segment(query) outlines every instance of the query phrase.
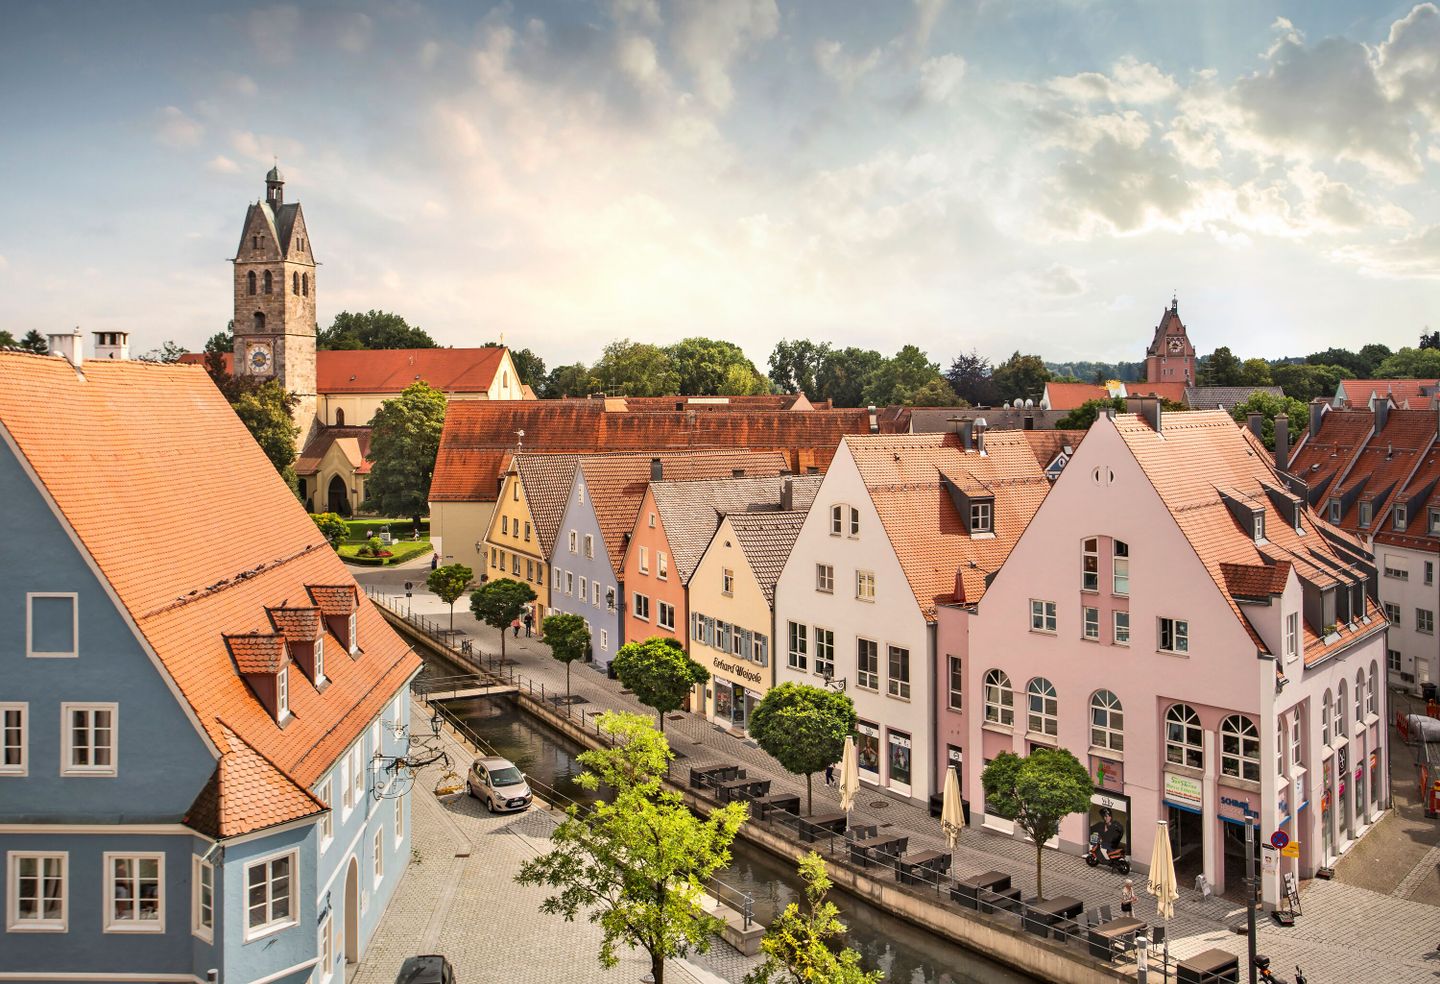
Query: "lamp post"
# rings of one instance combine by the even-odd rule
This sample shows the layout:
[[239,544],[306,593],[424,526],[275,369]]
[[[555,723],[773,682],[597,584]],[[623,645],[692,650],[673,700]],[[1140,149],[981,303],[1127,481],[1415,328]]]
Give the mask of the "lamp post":
[[1256,841],[1257,835],[1255,824],[1256,816],[1247,809],[1245,813],[1246,831],[1246,885],[1249,976],[1250,984],[1257,984],[1258,977],[1256,936],[1257,932],[1255,908],[1258,883],[1258,877],[1255,868]]

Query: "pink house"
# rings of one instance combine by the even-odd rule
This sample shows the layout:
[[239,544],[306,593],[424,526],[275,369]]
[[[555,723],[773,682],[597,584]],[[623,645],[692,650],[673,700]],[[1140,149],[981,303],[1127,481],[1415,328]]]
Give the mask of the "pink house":
[[1080,852],[1104,808],[1125,826],[1132,859],[1144,870],[1159,820],[1167,820],[1182,881],[1203,873],[1216,892],[1237,886],[1244,870],[1244,815],[1256,814],[1262,841],[1280,829],[1299,845],[1298,859],[1263,850],[1264,898],[1275,903],[1286,871],[1306,878],[1349,848],[1387,806],[1382,684],[1386,622],[1374,600],[1375,577],[1354,540],[1315,518],[1257,439],[1220,411],[1163,414],[1154,399],[1135,399],[1132,413],[1098,419],[978,604],[941,606],[936,653],[960,659],[960,677],[937,715],[938,742],[962,758],[974,823],[1011,833],[1010,823],[985,812],[980,779],[985,763],[1004,749],[1023,754],[1040,745],[1066,747],[1089,766],[1097,787],[1090,814],[1069,817],[1055,847]]

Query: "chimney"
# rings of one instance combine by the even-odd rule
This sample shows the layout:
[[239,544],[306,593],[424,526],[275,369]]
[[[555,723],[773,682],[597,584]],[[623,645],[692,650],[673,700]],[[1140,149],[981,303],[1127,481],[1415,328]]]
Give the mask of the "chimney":
[[1274,421],[1275,431],[1275,457],[1277,469],[1282,471],[1287,470],[1289,461],[1288,415],[1281,413],[1276,416]]
[[1026,414],[1023,419],[1022,426],[1022,430],[1035,430],[1035,420],[1033,415]]
[[1126,397],[1126,408],[1128,413],[1134,413],[1144,418],[1156,433],[1160,433],[1162,429],[1162,411],[1160,397],[1148,395],[1146,396]]
[[129,360],[128,332],[97,331],[92,333],[95,339],[94,356],[97,359]]
[[1378,435],[1385,427],[1388,420],[1388,416],[1390,409],[1390,401],[1388,396],[1377,397],[1374,403],[1374,419],[1375,433]]
[[794,505],[794,490],[792,478],[787,477],[782,480],[780,499],[780,509],[783,511],[793,511]]
[[988,426],[986,419],[982,417],[976,420],[974,426],[974,430],[976,445],[978,450],[982,455],[985,454],[985,433]]
[[1251,412],[1247,414],[1247,424],[1248,428],[1255,437],[1263,439],[1263,423],[1264,419],[1263,414],[1256,412]]
[[869,424],[869,432],[873,434],[879,433],[879,428],[877,416],[877,409],[875,405],[868,406]]
[[71,334],[56,333],[48,335],[48,354],[62,356],[74,366],[79,367],[84,361],[83,344],[83,339],[78,325]]
[[1312,440],[1317,438],[1328,403],[1323,397],[1315,397],[1309,405],[1309,435]]
[[957,433],[961,440],[963,449],[967,452],[973,450],[974,442],[974,421],[968,418],[960,418],[957,422]]
[[661,458],[657,457],[652,457],[650,464],[650,481],[661,481],[663,477],[663,464]]

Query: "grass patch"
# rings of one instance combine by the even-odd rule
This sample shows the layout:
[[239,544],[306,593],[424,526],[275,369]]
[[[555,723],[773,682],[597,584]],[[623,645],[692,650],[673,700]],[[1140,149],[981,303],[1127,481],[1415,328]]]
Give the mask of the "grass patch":
[[415,541],[403,540],[381,549],[390,551],[391,557],[379,557],[359,556],[358,551],[362,543],[347,543],[341,545],[338,552],[344,561],[369,566],[386,566],[404,562],[417,556],[430,554],[433,548],[428,540]]
[[[392,536],[397,540],[409,541],[414,527],[411,518],[365,518],[349,518],[344,520],[349,528],[348,542],[362,543],[372,535],[378,536],[384,527],[388,525]],[[429,541],[430,523],[428,519],[422,519],[420,526],[421,542]]]

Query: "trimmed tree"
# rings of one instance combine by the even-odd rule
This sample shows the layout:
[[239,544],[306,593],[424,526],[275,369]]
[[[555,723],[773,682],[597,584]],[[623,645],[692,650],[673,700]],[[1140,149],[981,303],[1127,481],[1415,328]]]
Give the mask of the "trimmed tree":
[[813,815],[813,775],[841,759],[843,753],[845,737],[854,732],[857,720],[853,702],[847,695],[824,688],[788,682],[768,691],[751,715],[749,731],[760,747],[775,758],[788,771],[805,776],[807,791],[806,815]]
[[617,790],[611,802],[600,801],[586,811],[574,804],[552,835],[552,851],[523,863],[515,881],[524,885],[542,885],[559,891],[541,903],[541,911],[573,921],[582,912],[603,930],[598,960],[606,969],[617,966],[619,946],[642,949],[649,955],[654,982],[664,984],[665,959],[705,951],[724,923],[704,909],[705,887],[714,873],[730,863],[729,847],[746,815],[746,807],[736,802],[716,810],[703,820],[689,809],[680,793],[665,789],[660,781],[672,754],[664,738],[641,715],[606,713],[597,718],[598,729],[613,740],[612,747],[580,753],[578,760],[587,770],[576,781],[589,790],[603,783]]
[[566,698],[570,696],[570,672],[572,663],[584,658],[590,647],[591,637],[589,627],[581,616],[566,613],[547,616],[542,623],[542,632],[554,658],[564,664],[566,672]]
[[473,569],[461,564],[454,564],[438,567],[431,571],[426,580],[426,587],[450,607],[450,629],[453,633],[454,603],[464,592],[473,578]]
[[744,984],[804,984],[821,981],[831,984],[879,984],[885,976],[879,971],[867,972],[861,968],[859,952],[842,946],[847,928],[839,919],[839,909],[826,897],[831,886],[824,859],[813,850],[799,861],[799,874],[805,884],[805,912],[797,902],[791,902],[767,929],[761,941],[766,962],[746,976]]
[[1042,873],[1043,844],[1058,833],[1059,824],[1069,814],[1087,811],[1093,792],[1093,784],[1085,767],[1067,750],[1040,747],[1023,758],[1010,751],[1002,751],[984,769],[981,776],[987,807],[1003,818],[1012,820],[1033,840],[1036,852],[1037,895],[1043,898]]
[[654,636],[641,642],[627,643],[619,649],[613,661],[613,667],[618,678],[642,703],[656,710],[660,731],[664,732],[664,714],[681,708],[686,697],[694,687],[710,679],[709,671],[689,658],[679,643],[672,638]]
[[502,662],[506,653],[505,632],[517,618],[522,615],[525,605],[535,600],[537,596],[532,587],[528,584],[510,579],[497,579],[483,584],[471,594],[471,610],[479,620],[500,630]]
[[349,536],[349,527],[337,514],[327,512],[318,514],[311,514],[311,518],[316,524],[322,535],[333,548],[338,550],[340,546]]
[[367,504],[383,515],[407,515],[417,527],[428,508],[429,492],[446,411],[446,396],[422,380],[411,384],[397,397],[383,402],[371,422],[371,450],[372,472],[366,484]]

